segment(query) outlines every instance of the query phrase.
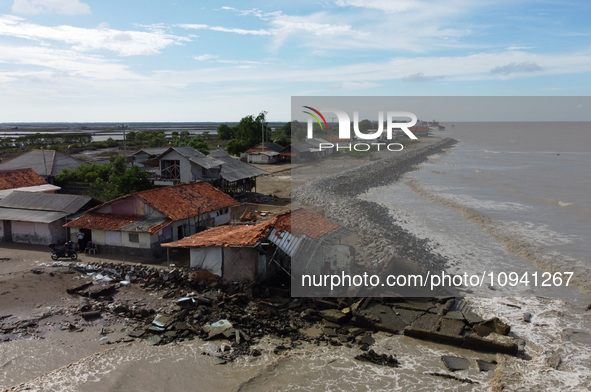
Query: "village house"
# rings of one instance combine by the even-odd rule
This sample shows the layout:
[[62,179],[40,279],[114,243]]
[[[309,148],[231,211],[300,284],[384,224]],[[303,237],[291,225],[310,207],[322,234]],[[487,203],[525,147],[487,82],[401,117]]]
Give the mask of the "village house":
[[[268,220],[254,225],[220,226],[171,243],[163,244],[166,248],[190,248],[190,268],[206,270],[226,281],[244,280],[261,281],[273,276],[282,270],[288,274],[291,270],[291,258],[296,255],[313,253],[319,265],[311,269],[332,268],[336,270],[340,266],[349,265],[351,258],[348,246],[337,244],[335,240],[339,238],[344,232],[339,225],[316,213],[303,209],[284,213]],[[292,221],[298,224],[292,226]],[[339,254],[346,255],[339,258]]]
[[157,258],[161,256],[161,244],[178,240],[207,228],[226,224],[231,220],[230,207],[239,204],[236,200],[206,182],[200,181],[143,191],[123,196],[99,205],[78,218],[67,223],[66,227],[83,231],[88,239],[102,252],[118,252]]
[[157,168],[154,180],[154,185],[166,186],[189,182],[200,181],[214,182],[219,181],[223,162],[219,160],[206,155],[191,147],[184,146],[182,147],[169,147],[163,152],[153,158],[142,162],[145,166],[149,166]]
[[248,163],[265,164],[272,164],[281,162],[282,160],[281,151],[285,148],[278,144],[270,142],[264,142],[266,143],[261,143],[247,150],[244,154]]
[[25,169],[5,170],[0,171],[0,200],[14,191],[39,192],[48,193],[54,193],[61,188],[50,184],[29,167]]
[[18,156],[0,163],[0,170],[10,170],[30,168],[32,169],[49,183],[53,184],[55,177],[65,168],[74,170],[84,162],[65,154],[52,150],[32,150]]
[[87,196],[34,192],[15,191],[0,200],[0,237],[3,241],[42,245],[47,245],[51,243],[65,243],[69,238],[68,231],[63,227],[66,222],[79,216],[87,210],[99,204],[99,202]]
[[223,149],[218,149],[210,152],[209,156],[223,162],[220,175],[220,181],[213,184],[226,193],[237,195],[256,190],[256,178],[263,175],[268,175],[269,173],[239,160],[229,155]]

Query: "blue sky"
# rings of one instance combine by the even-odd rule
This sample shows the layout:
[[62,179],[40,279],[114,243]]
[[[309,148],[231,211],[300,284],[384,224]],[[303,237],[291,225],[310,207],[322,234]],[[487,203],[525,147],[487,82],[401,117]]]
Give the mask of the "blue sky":
[[291,96],[314,95],[362,96],[535,95],[591,95],[591,1],[449,0],[365,0],[287,1],[109,0],[0,0],[0,122],[91,121],[120,122],[151,121],[236,121],[245,115],[268,111],[268,121],[289,121]]

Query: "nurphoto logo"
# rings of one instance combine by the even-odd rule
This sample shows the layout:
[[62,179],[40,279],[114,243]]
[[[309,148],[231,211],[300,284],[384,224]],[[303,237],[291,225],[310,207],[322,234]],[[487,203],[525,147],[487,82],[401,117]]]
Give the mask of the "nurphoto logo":
[[[353,123],[354,139],[374,142],[349,143],[348,145],[329,143],[320,143],[320,149],[345,149],[359,151],[368,151],[374,146],[379,151],[381,147],[385,147],[390,151],[402,151],[403,145],[399,143],[388,143],[378,142],[381,140],[393,141],[396,135],[393,130],[400,130],[406,134],[410,139],[418,139],[409,129],[418,123],[416,115],[410,112],[388,111],[386,115],[386,120],[385,139],[384,136],[384,111],[378,111],[378,128],[376,131],[367,133],[361,132],[359,128],[359,111],[353,111]],[[330,130],[323,113],[329,112],[335,114],[338,119],[338,139],[343,140],[352,140],[351,129],[351,121],[349,115],[343,110],[336,108],[326,108],[318,110],[309,106],[303,106],[306,110],[302,111],[310,116],[307,123],[307,138],[310,139],[314,138],[313,131],[313,123],[315,119],[319,125],[321,130]],[[410,119],[410,121],[401,121],[398,119]]]

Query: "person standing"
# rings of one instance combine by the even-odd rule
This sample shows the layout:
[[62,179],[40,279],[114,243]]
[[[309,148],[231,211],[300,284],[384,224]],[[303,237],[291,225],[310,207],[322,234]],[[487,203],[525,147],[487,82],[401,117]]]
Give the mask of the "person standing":
[[77,235],[78,243],[79,252],[84,250],[84,240],[85,236],[84,232],[80,231],[79,231]]

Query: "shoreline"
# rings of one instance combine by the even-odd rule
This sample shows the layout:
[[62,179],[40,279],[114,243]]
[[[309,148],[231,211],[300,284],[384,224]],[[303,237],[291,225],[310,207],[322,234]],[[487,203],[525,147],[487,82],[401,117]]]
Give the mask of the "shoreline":
[[446,260],[442,255],[432,252],[427,240],[418,238],[402,228],[392,220],[386,207],[372,202],[361,200],[356,197],[372,188],[389,184],[398,181],[400,177],[411,170],[415,170],[415,166],[427,160],[431,155],[442,152],[458,143],[454,139],[446,138],[432,142],[424,146],[418,145],[413,149],[348,170],[342,173],[311,182],[292,191],[292,203],[299,203],[313,206],[319,210],[328,218],[357,233],[359,241],[356,247],[356,259],[357,263],[379,273],[388,273],[389,264],[393,262],[402,268],[414,272],[423,273],[427,270],[442,271],[446,265]]

